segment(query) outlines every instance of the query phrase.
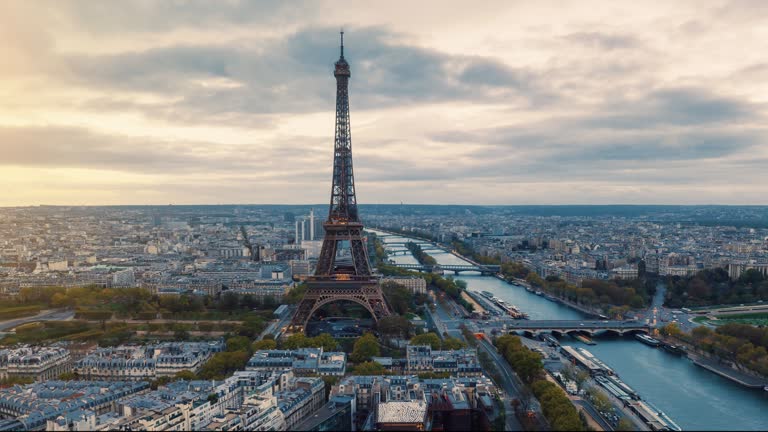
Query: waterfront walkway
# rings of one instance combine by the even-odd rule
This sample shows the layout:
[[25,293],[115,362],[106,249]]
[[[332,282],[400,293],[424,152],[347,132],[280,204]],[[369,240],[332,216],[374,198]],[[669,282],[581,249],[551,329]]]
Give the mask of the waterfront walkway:
[[768,385],[768,379],[758,377],[738,371],[726,365],[720,363],[716,360],[704,358],[695,354],[690,354],[689,356],[693,362],[695,364],[710,371],[730,380],[749,388],[757,389],[761,389]]

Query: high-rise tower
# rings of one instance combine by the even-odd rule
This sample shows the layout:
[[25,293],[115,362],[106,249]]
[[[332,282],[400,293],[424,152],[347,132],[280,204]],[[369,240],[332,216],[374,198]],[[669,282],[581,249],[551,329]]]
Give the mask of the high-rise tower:
[[325,235],[315,273],[307,282],[307,293],[299,306],[292,322],[293,329],[303,329],[306,323],[316,310],[325,304],[341,300],[351,301],[362,305],[369,311],[375,320],[390,314],[376,279],[372,277],[366,246],[363,241],[363,224],[359,218],[354,183],[349,112],[348,83],[351,75],[349,65],[344,57],[343,32],[341,32],[340,58],[335,64],[334,75],[336,79],[336,119],[332,184],[330,205],[328,219],[323,224]]

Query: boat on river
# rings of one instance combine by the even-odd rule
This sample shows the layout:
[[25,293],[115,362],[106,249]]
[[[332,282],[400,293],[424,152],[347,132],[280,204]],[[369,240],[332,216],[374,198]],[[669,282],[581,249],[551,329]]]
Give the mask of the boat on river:
[[586,336],[579,334],[574,335],[574,338],[587,345],[595,345],[598,344],[591,339]]
[[683,346],[669,344],[664,342],[661,346],[664,350],[672,354],[679,355],[686,355],[687,353]]
[[535,293],[538,296],[543,296],[543,292],[542,291],[536,290]]
[[635,335],[635,338],[639,341],[645,344],[653,347],[657,347],[661,345],[661,342],[644,334],[640,333],[639,333]]

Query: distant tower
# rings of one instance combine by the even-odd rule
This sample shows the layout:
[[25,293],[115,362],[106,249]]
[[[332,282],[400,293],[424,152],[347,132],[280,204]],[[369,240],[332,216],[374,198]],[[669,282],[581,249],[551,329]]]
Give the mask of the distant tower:
[[[344,58],[343,43],[343,32],[341,32],[341,55],[335,66],[334,75],[337,83],[335,139],[331,197],[328,220],[323,224],[325,235],[314,276],[308,278],[306,294],[299,306],[291,324],[294,330],[303,330],[311,316],[322,306],[331,302],[345,300],[357,303],[365,307],[376,320],[391,315],[377,282],[373,276],[368,258],[366,246],[363,241],[363,225],[359,218],[354,183],[349,113],[348,84],[351,75],[349,65]],[[337,252],[343,247],[349,248],[349,258],[337,260]]]
[[315,226],[314,209],[311,209],[309,218],[310,222],[310,240],[314,241],[315,239]]

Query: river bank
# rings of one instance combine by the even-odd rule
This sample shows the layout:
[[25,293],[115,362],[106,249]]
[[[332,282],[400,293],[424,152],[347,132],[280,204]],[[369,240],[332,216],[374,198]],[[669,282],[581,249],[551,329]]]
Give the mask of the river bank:
[[[596,346],[589,347],[590,351],[616,371],[626,383],[667,414],[685,430],[768,430],[768,393],[749,389],[695,365],[687,359],[656,348],[652,348],[642,344],[630,337],[602,336]],[[545,320],[549,319],[576,320],[585,318],[583,313],[558,302],[553,302],[496,278],[466,273],[456,277],[468,283],[469,289],[476,291],[487,291],[529,313],[531,320]],[[468,262],[448,253],[434,253],[439,264],[465,264]],[[415,263],[415,259],[409,255],[393,257],[398,264]],[[395,237],[387,240],[395,242],[408,240]],[[562,342],[568,344],[580,344],[563,338]]]

